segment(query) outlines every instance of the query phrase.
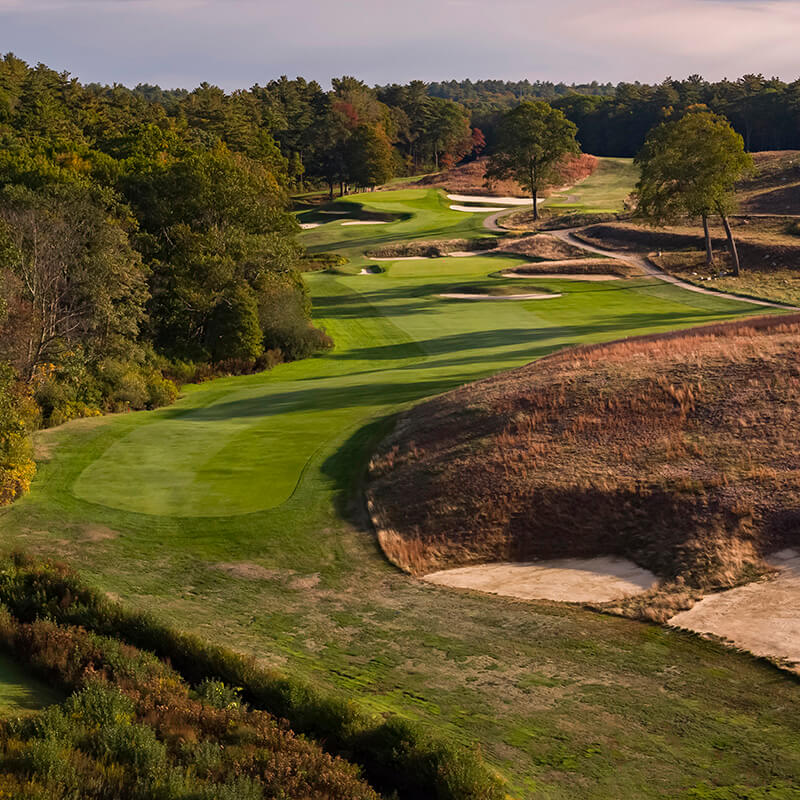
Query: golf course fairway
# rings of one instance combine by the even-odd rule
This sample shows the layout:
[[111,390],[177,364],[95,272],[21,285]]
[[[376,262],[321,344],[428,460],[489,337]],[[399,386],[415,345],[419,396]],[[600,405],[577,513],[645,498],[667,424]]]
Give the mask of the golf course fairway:
[[[697,294],[648,278],[595,282],[551,279],[525,280],[524,291],[562,294],[554,299],[489,302],[440,298],[441,294],[520,285],[496,275],[531,259],[499,254],[382,263],[378,274],[358,274],[371,262],[364,254],[383,244],[407,240],[484,237],[483,215],[450,211],[444,193],[432,189],[377,192],[344,199],[329,207],[347,214],[302,213],[300,222],[321,224],[299,235],[311,252],[338,252],[350,260],[339,271],[308,274],[315,321],[335,339],[333,352],[258,374],[187,386],[176,405],[156,411],[80,420],[38,435],[39,469],[31,494],[0,514],[4,545],[70,561],[93,584],[136,607],[345,695],[375,713],[396,712],[422,721],[440,733],[479,747],[508,780],[513,797],[577,798],[780,797],[800,771],[800,720],[795,712],[797,684],[765,663],[690,635],[565,605],[523,602],[427,585],[400,573],[384,560],[365,518],[359,486],[373,448],[408,404],[570,345],[679,328],[763,312],[744,303]],[[365,214],[384,217],[383,226],[342,225]]]

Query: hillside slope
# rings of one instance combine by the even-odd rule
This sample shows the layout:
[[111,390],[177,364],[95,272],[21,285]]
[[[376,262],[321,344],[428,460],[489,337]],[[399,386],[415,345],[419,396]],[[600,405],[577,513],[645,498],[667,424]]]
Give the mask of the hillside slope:
[[569,350],[440,396],[405,413],[372,461],[369,500],[385,552],[400,567],[417,574],[476,562],[623,555],[665,580],[702,588],[730,585],[764,571],[762,556],[800,539],[800,478],[796,457],[800,435],[800,315],[744,321]]

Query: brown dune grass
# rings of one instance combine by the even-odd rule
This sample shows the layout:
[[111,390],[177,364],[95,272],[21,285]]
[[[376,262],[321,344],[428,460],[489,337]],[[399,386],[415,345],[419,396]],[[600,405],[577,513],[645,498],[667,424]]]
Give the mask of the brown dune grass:
[[800,315],[760,318],[571,349],[436,398],[404,414],[370,464],[369,506],[387,557],[413,574],[490,561],[614,555],[627,557],[661,577],[665,587],[653,597],[629,601],[627,612],[658,619],[690,605],[702,590],[731,586],[767,571],[764,554],[800,542],[800,470],[796,458],[800,442]]

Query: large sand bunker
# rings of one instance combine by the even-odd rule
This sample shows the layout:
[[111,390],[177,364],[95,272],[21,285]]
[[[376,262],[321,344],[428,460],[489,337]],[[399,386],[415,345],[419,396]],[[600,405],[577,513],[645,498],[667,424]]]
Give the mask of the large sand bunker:
[[619,276],[608,274],[597,274],[589,273],[583,274],[567,273],[520,273],[512,270],[501,273],[501,277],[507,278],[530,279],[551,279],[596,282],[615,280],[619,280]]
[[772,556],[767,561],[779,571],[775,577],[707,596],[687,611],[681,612],[669,620],[669,624],[699,633],[716,635],[756,655],[789,662],[800,670],[800,552],[788,548]]
[[446,198],[457,203],[491,203],[506,206],[519,206],[532,205],[532,198],[502,197],[497,197],[485,195],[472,195],[448,194]]
[[484,213],[497,212],[506,210],[506,207],[500,206],[496,207],[480,206],[467,206],[454,204],[449,206],[451,210],[463,212]]
[[588,559],[575,559],[571,558],[525,563],[495,563],[440,571],[424,576],[423,580],[439,585],[473,590],[522,599],[590,603],[608,602],[644,592],[653,587],[657,580],[652,573],[623,558],[599,557]]
[[561,297],[563,295],[556,293],[534,293],[503,295],[495,295],[483,293],[441,293],[436,296],[447,299],[472,300],[541,300]]
[[365,220],[356,220],[354,221],[346,221],[342,222],[342,226],[367,225],[378,225],[387,224],[387,221]]
[[300,228],[303,230],[307,230],[315,228],[320,226],[322,224],[320,223],[300,223]]

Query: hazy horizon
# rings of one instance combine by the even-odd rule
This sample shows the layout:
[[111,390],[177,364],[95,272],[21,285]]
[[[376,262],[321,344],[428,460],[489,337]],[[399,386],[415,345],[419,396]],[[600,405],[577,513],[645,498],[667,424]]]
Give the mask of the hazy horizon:
[[205,80],[229,90],[248,87],[285,75],[306,77],[327,85],[331,77],[350,73],[371,84],[464,79],[538,80],[569,83],[637,81],[654,83],[669,75],[679,78],[698,73],[710,80],[756,72],[790,81],[800,77],[796,43],[800,38],[800,3],[789,0],[659,0],[640,5],[610,0],[601,9],[587,0],[565,0],[557,6],[523,0],[496,0],[490,5],[480,0],[406,0],[402,3],[361,0],[346,0],[335,6],[324,0],[308,0],[303,5],[285,0],[97,0],[0,0],[0,51],[69,72],[85,82],[153,83],[166,88],[192,88]]

